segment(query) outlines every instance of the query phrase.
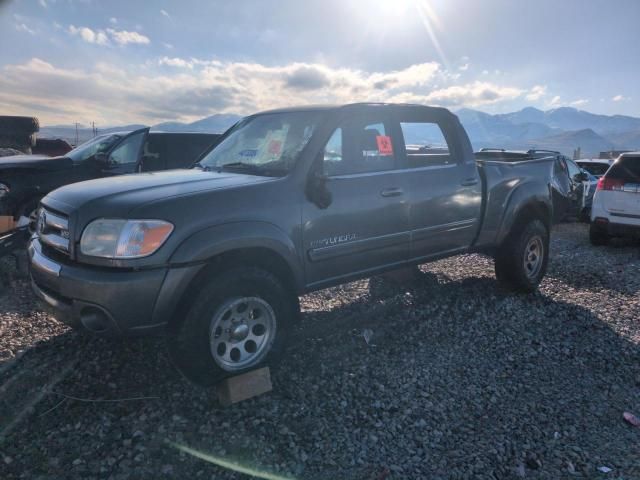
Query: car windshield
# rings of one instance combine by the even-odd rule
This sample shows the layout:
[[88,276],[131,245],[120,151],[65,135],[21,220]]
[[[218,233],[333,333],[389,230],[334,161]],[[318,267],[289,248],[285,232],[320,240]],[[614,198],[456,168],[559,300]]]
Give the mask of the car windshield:
[[307,144],[317,127],[320,117],[320,112],[289,112],[265,114],[247,118],[238,123],[224,139],[210,152],[201,159],[194,167],[206,170],[214,170],[236,171],[258,175],[279,176],[286,175],[294,166],[300,153]]
[[604,175],[609,168],[609,164],[605,163],[577,162],[581,167],[588,172],[598,177]]
[[119,135],[113,134],[105,135],[98,136],[80,145],[66,154],[66,156],[77,162],[85,161],[86,160],[98,153],[106,152],[112,146],[120,139],[123,138]]

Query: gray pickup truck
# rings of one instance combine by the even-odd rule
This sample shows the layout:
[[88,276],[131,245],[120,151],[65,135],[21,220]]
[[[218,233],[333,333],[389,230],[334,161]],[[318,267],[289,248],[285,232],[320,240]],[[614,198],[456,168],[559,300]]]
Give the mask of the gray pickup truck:
[[62,187],[47,195],[40,204],[36,232],[28,243],[33,291],[70,325],[96,333],[130,335],[163,332],[167,336],[170,355],[180,370],[196,383],[209,384],[273,360],[283,349],[286,334],[299,312],[298,295],[406,266],[469,252],[482,252],[494,256],[496,277],[504,285],[521,292],[535,291],[547,268],[552,210],[549,185],[554,158],[518,162],[476,161],[468,138],[457,117],[445,109],[414,105],[356,104],[342,106],[283,109],[251,115],[233,126],[193,169],[120,176],[116,179],[98,179]]

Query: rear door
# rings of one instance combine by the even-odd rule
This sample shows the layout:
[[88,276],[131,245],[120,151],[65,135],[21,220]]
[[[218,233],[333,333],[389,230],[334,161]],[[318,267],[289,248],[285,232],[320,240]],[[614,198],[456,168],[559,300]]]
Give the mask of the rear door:
[[570,159],[565,157],[564,160],[567,166],[567,170],[571,187],[571,203],[570,212],[572,216],[579,216],[580,213],[585,206],[586,202],[586,196],[588,192],[589,183],[582,180],[581,176],[582,172],[579,166],[575,162]]
[[123,138],[108,154],[106,163],[101,165],[100,176],[113,176],[136,172],[138,170],[142,156],[145,143],[149,132],[149,128],[143,128],[130,133]]
[[615,162],[605,176],[605,189],[599,192],[602,196],[605,209],[614,217],[610,220],[615,223],[616,221],[615,217],[619,217],[622,223],[630,223],[627,221],[622,222],[622,219],[634,220],[634,222],[640,220],[640,156],[621,156],[619,160]]
[[402,143],[400,152],[404,174],[409,184],[409,220],[411,232],[410,258],[415,261],[446,252],[453,252],[470,246],[476,234],[481,214],[482,186],[474,156],[466,136],[462,137],[462,128],[454,118],[437,113],[430,114],[422,107],[397,107],[394,114],[395,126]]
[[386,266],[400,265],[407,260],[410,236],[408,223],[407,188],[407,173],[398,170],[397,142],[392,137],[391,121],[384,108],[367,108],[362,110],[347,112],[340,118],[316,160],[322,163],[321,170],[326,179],[324,184],[332,199],[327,208],[320,208],[308,199],[303,206],[303,240],[305,253],[307,283],[310,287],[336,282],[349,276],[360,276]]

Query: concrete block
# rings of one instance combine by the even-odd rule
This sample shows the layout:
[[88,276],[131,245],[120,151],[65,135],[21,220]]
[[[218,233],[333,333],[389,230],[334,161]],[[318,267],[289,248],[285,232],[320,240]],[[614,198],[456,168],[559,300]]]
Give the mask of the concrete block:
[[250,371],[233,377],[228,378],[217,385],[217,393],[219,401],[223,406],[228,406],[233,404],[268,392],[272,390],[272,386],[269,368],[265,367],[259,369]]

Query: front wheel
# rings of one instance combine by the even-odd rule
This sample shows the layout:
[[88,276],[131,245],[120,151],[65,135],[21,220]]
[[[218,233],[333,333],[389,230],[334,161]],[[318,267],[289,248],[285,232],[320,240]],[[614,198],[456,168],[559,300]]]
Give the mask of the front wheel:
[[497,252],[495,260],[495,271],[498,281],[509,289],[525,293],[530,293],[535,291],[545,274],[547,269],[549,254],[549,231],[543,222],[539,220],[532,220],[522,228],[517,230],[508,236]]
[[295,305],[289,300],[292,295],[274,275],[261,269],[249,267],[238,267],[216,275],[203,285],[187,310],[186,317],[169,338],[169,354],[175,365],[187,379],[204,386],[210,386],[229,376],[248,371],[272,362],[282,353],[287,331],[294,317]]

